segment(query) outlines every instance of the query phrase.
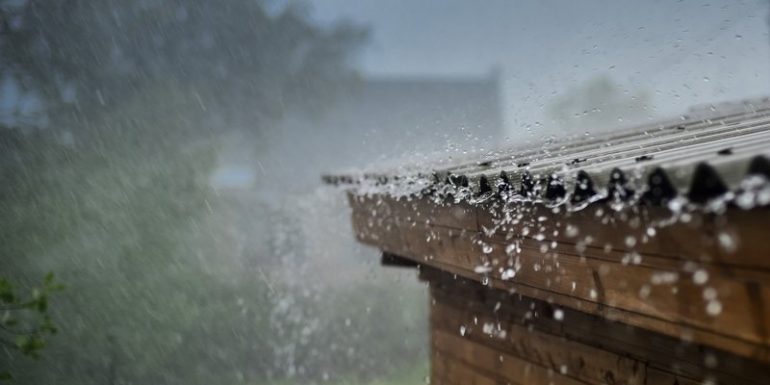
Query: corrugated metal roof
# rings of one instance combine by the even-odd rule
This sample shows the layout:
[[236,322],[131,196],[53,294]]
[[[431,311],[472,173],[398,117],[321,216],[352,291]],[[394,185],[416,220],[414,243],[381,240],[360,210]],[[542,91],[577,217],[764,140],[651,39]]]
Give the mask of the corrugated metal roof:
[[713,113],[611,132],[587,138],[564,140],[523,149],[511,149],[500,152],[501,156],[493,159],[471,160],[440,169],[421,169],[414,175],[400,175],[396,173],[368,173],[357,176],[347,175],[323,177],[328,183],[374,184],[384,186],[405,183],[420,186],[423,193],[456,195],[460,190],[472,197],[496,194],[543,201],[583,205],[587,202],[610,199],[660,205],[682,196],[695,205],[716,201],[735,201],[745,207],[770,204],[770,188],[766,185],[770,175],[770,104],[767,99],[739,105],[728,113]]

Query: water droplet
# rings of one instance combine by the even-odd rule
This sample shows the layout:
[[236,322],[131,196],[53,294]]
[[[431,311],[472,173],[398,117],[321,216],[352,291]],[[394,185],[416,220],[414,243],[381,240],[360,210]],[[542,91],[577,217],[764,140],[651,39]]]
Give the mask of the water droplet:
[[555,309],[553,314],[553,318],[558,321],[562,321],[564,317],[564,313],[563,310],[559,309]]
[[576,237],[579,233],[579,228],[575,226],[570,224],[571,225],[567,225],[566,229],[566,233],[567,237],[572,238]]
[[725,232],[718,233],[718,238],[719,244],[723,250],[729,253],[734,252],[737,248],[737,244],[734,238],[729,234]]
[[707,314],[711,316],[715,316],[719,315],[722,311],[722,303],[717,300],[712,300],[708,302],[706,309]]
[[659,272],[652,274],[650,280],[652,284],[657,285],[665,284],[669,284],[673,283],[677,281],[679,277],[678,273],[674,272]]
[[652,227],[651,227],[647,229],[646,232],[648,236],[653,237],[656,235],[656,229]]
[[698,269],[693,275],[693,282],[698,285],[702,285],[706,283],[708,280],[709,276],[707,271],[703,269]]
[[519,253],[520,251],[518,244],[510,244],[506,246],[505,251],[507,255],[512,255],[515,253]]
[[674,213],[679,213],[682,209],[684,205],[684,202],[682,198],[677,197],[669,201],[668,206],[669,210],[670,210]]
[[642,286],[639,291],[639,297],[643,299],[644,299],[648,298],[651,292],[651,288],[650,286],[645,284],[645,285]]
[[712,353],[708,352],[704,357],[704,363],[707,368],[716,368],[718,361],[717,356]]
[[504,270],[501,275],[501,279],[504,280],[508,280],[514,278],[516,274],[516,271],[513,269],[509,269],[511,268]]

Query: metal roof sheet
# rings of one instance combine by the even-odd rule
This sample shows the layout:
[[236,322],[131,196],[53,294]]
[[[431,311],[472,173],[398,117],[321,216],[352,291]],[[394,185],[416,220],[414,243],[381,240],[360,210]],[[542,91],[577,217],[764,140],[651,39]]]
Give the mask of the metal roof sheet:
[[357,175],[325,176],[325,182],[387,187],[386,191],[396,191],[399,184],[417,185],[423,194],[464,195],[469,198],[498,194],[509,197],[583,206],[590,202],[609,199],[651,204],[664,204],[680,197],[693,204],[703,205],[716,201],[735,201],[746,207],[770,205],[770,126],[770,102],[766,99],[733,107],[731,113],[714,113],[615,131],[584,138],[563,140],[522,149],[510,149],[499,152],[500,156],[492,159],[472,159],[444,168],[416,168],[414,175],[395,172],[374,172]]

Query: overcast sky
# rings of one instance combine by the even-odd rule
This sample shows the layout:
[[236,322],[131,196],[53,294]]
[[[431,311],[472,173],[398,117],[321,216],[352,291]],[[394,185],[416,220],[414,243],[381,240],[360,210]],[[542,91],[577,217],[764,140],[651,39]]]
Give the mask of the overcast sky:
[[474,1],[448,0],[325,0],[312,3],[312,16],[324,22],[345,18],[372,27],[372,40],[359,59],[365,74],[384,75],[466,76],[485,74],[497,66],[503,71],[504,113],[508,129],[513,133],[536,121],[544,121],[543,109],[555,96],[584,81],[605,73],[630,91],[645,90],[651,94],[653,107],[650,118],[676,115],[692,105],[767,95],[770,84],[770,38],[768,34],[769,0],[674,1],[670,0],[642,1],[635,0],[579,1],[566,0],[512,1],[496,0]]

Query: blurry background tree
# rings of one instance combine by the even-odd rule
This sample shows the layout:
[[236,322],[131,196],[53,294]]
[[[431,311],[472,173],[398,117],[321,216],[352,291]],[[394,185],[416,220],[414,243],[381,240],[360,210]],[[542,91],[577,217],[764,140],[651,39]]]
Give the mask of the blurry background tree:
[[553,126],[562,128],[566,133],[576,134],[626,125],[630,122],[636,122],[649,115],[650,98],[646,91],[630,91],[623,88],[606,75],[602,75],[593,78],[571,89],[556,98],[547,108],[546,114],[553,119]]
[[[373,336],[359,336],[337,364],[351,372],[334,373],[327,354],[301,344],[286,351],[287,337],[333,346],[336,334],[327,333],[353,322],[372,322],[400,316],[387,304],[379,307],[354,289],[333,294],[361,305],[359,314],[334,314],[305,289],[278,297],[262,270],[281,261],[268,255],[249,254],[229,243],[222,214],[234,209],[262,216],[270,211],[253,203],[237,205],[213,193],[209,178],[224,136],[235,130],[257,150],[267,145],[261,133],[287,113],[320,114],[338,91],[357,78],[349,58],[366,37],[366,30],[344,23],[325,29],[312,24],[299,7],[276,9],[261,1],[241,0],[218,2],[205,0],[173,1],[0,0],[0,85],[7,97],[0,110],[0,253],[2,273],[30,286],[44,271],[54,270],[69,287],[50,315],[61,323],[61,334],[43,353],[41,362],[31,362],[0,351],[20,384],[162,384],[261,383],[286,377],[325,378],[354,375],[351,364],[377,353],[361,354]],[[222,264],[221,253],[237,254],[253,261],[242,266]],[[366,377],[392,367],[371,365],[358,365]],[[392,322],[376,330],[386,332],[404,323]]]
[[[48,311],[49,296],[54,292],[61,290],[63,286],[55,282],[53,273],[47,273],[42,286],[30,289],[30,295],[21,295],[12,282],[7,279],[0,277],[0,345],[8,352],[15,352],[26,357],[39,358],[39,352],[47,343],[46,338],[51,335],[56,334],[57,330],[50,317]],[[0,383],[12,380],[14,376],[4,367],[0,365]]]

